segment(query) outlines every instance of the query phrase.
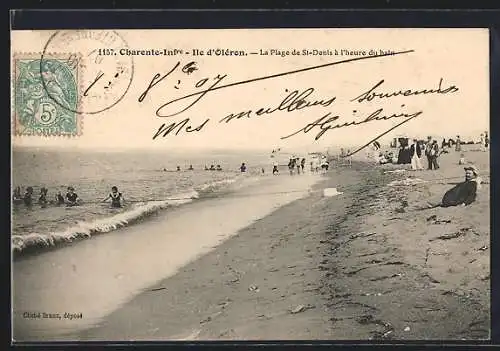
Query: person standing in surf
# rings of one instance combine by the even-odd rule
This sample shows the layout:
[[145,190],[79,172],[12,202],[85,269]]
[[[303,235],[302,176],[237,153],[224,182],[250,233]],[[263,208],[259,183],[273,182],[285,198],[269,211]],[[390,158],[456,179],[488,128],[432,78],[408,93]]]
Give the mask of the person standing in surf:
[[18,187],[16,187],[13,193],[13,203],[15,204],[19,203],[23,201],[23,198],[21,193],[21,189],[18,185]]
[[242,163],[240,167],[240,171],[243,173],[245,173],[247,169],[247,167],[245,163]]
[[28,188],[27,186],[25,193],[23,197],[23,201],[24,203],[27,207],[31,207],[32,205],[33,187],[29,186]]
[[288,165],[289,171],[291,176],[292,175],[294,174],[295,164],[295,158],[290,158]]
[[109,195],[101,202],[105,202],[110,199],[111,199],[111,207],[116,208],[120,208],[122,207],[122,203],[124,200],[123,193],[119,192],[117,187],[113,186],[111,189],[111,193],[107,194]]
[[273,175],[278,174],[279,174],[279,170],[278,166],[279,166],[278,162],[275,161],[273,164],[273,168],[272,173]]
[[56,201],[56,204],[59,205],[64,205],[65,201],[63,196],[60,191],[59,191],[55,197]]
[[69,206],[74,206],[78,205],[79,200],[78,196],[74,191],[75,189],[71,186],[67,188],[66,201],[66,205]]
[[302,157],[301,162],[300,164],[302,173],[304,173],[304,171],[306,160],[307,159],[303,158]]
[[40,191],[40,196],[38,202],[41,206],[43,208],[45,208],[47,206],[48,202],[47,197],[48,189],[44,187],[42,187]]

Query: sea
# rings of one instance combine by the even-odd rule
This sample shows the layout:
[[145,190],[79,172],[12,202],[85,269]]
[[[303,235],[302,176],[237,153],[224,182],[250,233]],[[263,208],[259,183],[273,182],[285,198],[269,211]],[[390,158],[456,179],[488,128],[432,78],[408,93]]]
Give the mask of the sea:
[[[183,154],[168,152],[98,152],[28,149],[26,150],[13,150],[12,181],[13,188],[21,186],[21,194],[29,186],[34,188],[33,206],[28,208],[22,203],[14,204],[13,209],[12,247],[16,254],[37,250],[115,230],[121,227],[131,225],[167,208],[184,204],[200,199],[221,195],[235,190],[239,187],[260,180],[262,173],[262,168],[269,173],[271,169],[270,153],[242,153],[220,152]],[[42,187],[48,188],[47,200],[54,202],[56,194],[60,192],[64,197],[69,186],[73,186],[81,201],[81,206],[68,207],[51,204],[44,208],[36,204]],[[111,191],[111,186],[117,186],[125,199],[123,208],[111,208],[110,203],[101,203]],[[247,173],[243,175],[239,169],[242,161],[248,165]],[[223,171],[205,171],[212,165],[220,165]]]
[[[175,273],[189,262],[213,249],[245,227],[285,205],[308,195],[314,185],[323,177],[308,170],[304,174],[289,176],[287,166],[291,154],[256,151],[231,151],[175,152],[170,150],[158,151],[117,151],[55,150],[43,148],[14,148],[12,160],[12,188],[21,187],[22,193],[30,185],[34,190],[34,205],[14,204],[12,210],[13,296],[13,313],[14,337],[18,340],[73,340],[80,330],[98,325],[107,315],[149,287]],[[68,186],[72,186],[81,200],[80,206],[67,207],[54,204],[43,207],[36,203],[42,187],[48,188],[48,200],[54,200],[58,191],[65,195]],[[102,201],[110,192],[112,186],[117,186],[125,199],[123,207],[117,209]],[[83,318],[67,321],[64,317],[65,313],[82,314]],[[279,162],[280,175],[272,176],[273,162]],[[38,312],[61,318],[30,318]],[[222,171],[205,171],[212,165],[221,165]],[[248,172],[242,173],[239,166],[244,162]],[[308,155],[293,154],[294,157],[305,157],[309,161]]]

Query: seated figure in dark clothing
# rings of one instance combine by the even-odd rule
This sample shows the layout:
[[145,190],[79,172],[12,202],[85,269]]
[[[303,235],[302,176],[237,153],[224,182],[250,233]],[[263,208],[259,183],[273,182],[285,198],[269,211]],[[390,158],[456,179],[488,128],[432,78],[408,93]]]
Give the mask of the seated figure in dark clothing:
[[424,210],[438,207],[467,206],[476,201],[477,192],[481,187],[481,180],[479,177],[479,172],[475,166],[468,166],[464,168],[465,172],[465,181],[459,183],[445,193],[440,203],[428,203],[422,207],[417,207],[417,210]]
[[416,210],[423,210],[441,207],[463,206],[467,206],[476,201],[477,192],[481,187],[481,180],[478,174],[478,170],[475,166],[471,165],[464,168],[465,172],[465,180],[447,191],[439,203],[428,203],[422,207],[417,206]]
[[447,191],[444,195],[440,205],[442,207],[447,207],[461,205],[469,205],[476,200],[477,192],[480,181],[478,178],[478,169],[474,166],[469,166],[464,168],[465,172],[465,181],[456,185],[456,186]]

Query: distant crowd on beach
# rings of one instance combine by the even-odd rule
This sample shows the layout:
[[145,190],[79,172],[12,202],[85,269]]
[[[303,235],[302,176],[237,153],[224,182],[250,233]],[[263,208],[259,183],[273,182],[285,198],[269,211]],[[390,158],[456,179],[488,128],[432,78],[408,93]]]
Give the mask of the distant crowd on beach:
[[[295,174],[299,175],[305,173],[306,165],[307,161],[306,158],[302,158],[293,156],[289,160],[287,165],[290,176]],[[311,173],[316,173],[320,172],[320,170],[324,172],[328,171],[329,167],[329,162],[325,156],[321,156],[321,160],[319,156],[318,156],[312,159],[309,163]],[[273,174],[278,174],[279,172],[277,162],[273,166]]]
[[[396,157],[390,150],[383,154],[379,153],[379,164],[391,163],[398,164],[411,164],[411,170],[436,170],[440,168],[439,159],[441,155],[452,152],[459,153],[460,157],[457,164],[464,166],[464,180],[445,192],[441,201],[437,203],[431,203],[419,209],[423,210],[437,207],[466,206],[470,205],[476,201],[477,193],[481,188],[483,181],[479,174],[477,166],[471,164],[465,160],[465,155],[462,151],[462,145],[480,145],[479,151],[487,151],[491,142],[487,131],[480,135],[480,142],[463,142],[458,134],[455,139],[448,139],[444,138],[440,144],[430,136],[425,141],[414,138],[410,144],[409,138],[399,138],[399,152]],[[381,145],[376,141],[372,148],[380,149]],[[426,159],[426,165],[423,164]]]
[[[300,157],[293,156],[289,158],[287,166],[290,175],[299,174],[305,173],[307,161],[305,157],[300,158]],[[311,173],[317,173],[321,171],[327,171],[329,168],[329,162],[325,155],[319,156],[313,157],[309,164]],[[280,166],[285,166],[280,164],[276,160],[272,165],[271,173],[274,175],[278,175],[280,172]],[[224,171],[220,164],[216,165],[212,164],[209,168],[206,164],[204,167],[204,171]],[[242,162],[238,170],[242,173],[247,173],[247,166],[245,162]],[[175,170],[168,170],[164,167],[163,170],[165,172],[181,172],[182,170],[180,166],[177,166]],[[192,164],[184,170],[190,171],[194,171],[195,169]],[[261,173],[264,174],[266,173],[265,168],[261,168]]]
[[[479,144],[481,151],[487,151],[490,143],[488,132],[485,132],[480,135],[480,139],[479,143],[469,142],[463,142],[458,134],[455,139],[449,139],[443,138],[440,146],[438,141],[430,136],[427,137],[427,140],[419,140],[414,138],[410,145],[409,138],[399,138],[399,151],[397,155],[391,151],[379,152],[378,162],[381,164],[393,163],[394,164],[411,164],[412,170],[422,170],[426,168],[424,165],[424,155],[426,160],[428,170],[439,169],[439,157],[445,153],[449,153],[449,149],[454,148],[455,152],[462,152],[462,145]],[[465,164],[464,154],[461,154],[459,164]],[[373,146],[376,150],[380,149],[380,144],[376,141]]]

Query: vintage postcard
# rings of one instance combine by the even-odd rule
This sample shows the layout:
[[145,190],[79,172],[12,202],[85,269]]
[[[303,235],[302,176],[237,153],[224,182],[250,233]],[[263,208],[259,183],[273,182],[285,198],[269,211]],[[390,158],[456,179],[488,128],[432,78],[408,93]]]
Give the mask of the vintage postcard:
[[140,30],[48,30],[11,32],[12,166],[12,338],[16,341],[253,340],[486,340],[490,338],[490,236],[489,33],[487,29],[322,29]]

